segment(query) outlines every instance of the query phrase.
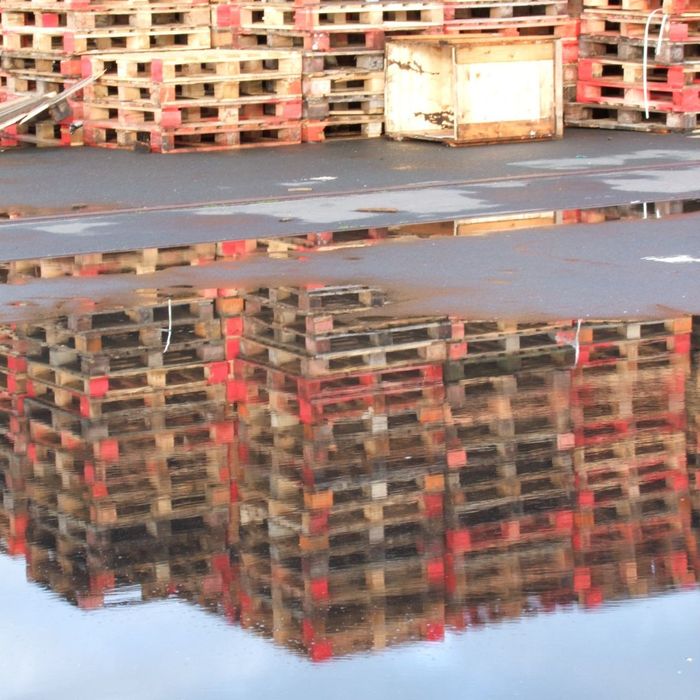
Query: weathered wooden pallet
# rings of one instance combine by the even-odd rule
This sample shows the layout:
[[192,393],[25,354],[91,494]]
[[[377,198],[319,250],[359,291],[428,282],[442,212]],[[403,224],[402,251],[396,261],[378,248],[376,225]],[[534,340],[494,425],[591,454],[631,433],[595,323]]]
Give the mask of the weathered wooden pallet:
[[86,144],[101,147],[163,153],[213,151],[258,147],[274,147],[301,143],[301,128],[298,121],[268,123],[264,120],[260,120],[256,123],[251,120],[243,124],[212,126],[205,123],[198,125],[189,125],[176,128],[152,128],[148,130],[105,122],[87,123],[84,128]]
[[35,3],[28,0],[9,0],[3,9],[2,20],[3,28],[11,30],[17,27],[33,27],[40,31],[44,28],[57,28],[67,32],[96,33],[112,30],[125,34],[132,30],[141,30],[166,26],[199,27],[209,27],[210,13],[208,6],[175,1],[154,3],[118,4],[84,7],[78,10],[67,7],[64,3]]
[[583,9],[622,11],[641,13],[647,14],[658,9],[662,9],[666,14],[673,15],[696,12],[700,11],[700,3],[696,0],[583,0]]
[[[301,53],[296,51],[270,49],[265,51],[243,50],[168,51],[130,54],[102,54],[85,57],[83,61],[83,72],[94,74],[105,72],[93,86],[93,91],[97,97],[103,96],[97,88],[122,88],[125,92],[118,97],[131,101],[142,99],[144,89],[154,92],[145,96],[154,106],[209,97],[218,100],[235,99],[246,94],[255,94],[256,82],[259,89],[263,81],[280,79],[299,80],[301,75]],[[276,90],[282,94],[291,94],[281,83]],[[251,84],[248,93],[239,84]]]
[[381,0],[377,2],[325,2],[321,0],[317,3],[302,5],[288,3],[240,4],[238,26],[244,30],[269,29],[301,31],[346,32],[350,31],[385,30],[399,31],[417,29],[440,28],[443,24],[443,6],[433,2],[403,2],[395,0]]
[[287,49],[294,48],[317,52],[354,49],[361,50],[382,50],[385,44],[386,32],[380,29],[356,30],[342,32],[338,31],[330,32],[324,29],[315,31],[287,30],[278,29],[250,30],[233,29],[218,36],[219,46],[228,48],[245,49],[267,47],[277,49]]
[[[604,58],[612,60],[642,62],[644,55],[644,42],[643,37],[630,37],[613,34],[587,34],[580,37],[580,53],[582,58]],[[657,52],[656,43],[650,41],[650,45],[654,46],[654,55],[651,62],[660,65],[677,65],[688,64],[692,65],[700,61],[700,40],[669,41],[664,38]]]
[[42,148],[67,147],[75,147],[84,145],[83,130],[79,129],[72,132],[70,124],[58,124],[50,120],[40,120],[10,126],[0,132],[0,146],[4,148],[27,144]]
[[649,81],[646,92],[642,83],[631,84],[624,82],[621,77],[578,79],[576,98],[576,103],[623,107],[631,107],[643,112],[647,104],[650,111],[661,112],[694,113],[700,112],[700,88],[690,85],[678,87],[673,87],[665,83]]
[[[620,10],[598,10],[588,9],[581,15],[581,35],[608,36],[619,36],[633,38],[643,38],[647,21],[648,14],[644,13]],[[663,39],[672,43],[685,42],[697,43],[700,38],[700,16],[696,14],[674,17],[665,26]],[[650,28],[648,40],[654,47],[658,40],[663,16],[659,12],[650,21]]]
[[198,27],[188,27],[179,25],[165,26],[158,25],[150,28],[125,30],[118,28],[96,29],[92,31],[83,32],[52,28],[36,28],[30,25],[3,30],[5,47],[13,52],[31,47],[33,52],[44,55],[64,56],[68,57],[91,52],[128,51],[144,51],[173,48],[208,49],[212,43],[208,26]]

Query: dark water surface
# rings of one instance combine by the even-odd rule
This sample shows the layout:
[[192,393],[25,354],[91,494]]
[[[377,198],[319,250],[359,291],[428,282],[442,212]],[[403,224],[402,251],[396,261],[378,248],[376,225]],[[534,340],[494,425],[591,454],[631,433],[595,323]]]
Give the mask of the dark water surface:
[[[481,319],[441,313],[406,314],[382,285],[285,282],[158,287],[136,284],[129,301],[95,301],[88,291],[98,275],[137,280],[160,270],[201,267],[258,250],[267,255],[313,255],[317,246],[366,245],[373,235],[331,235],[264,242],[5,263],[5,284],[23,287],[29,300],[48,278],[70,277],[81,294],[37,306],[15,303],[16,317],[0,326],[0,545],[0,698],[660,698],[696,698],[700,680],[698,413],[697,336],[700,320],[677,312],[658,319]],[[450,234],[446,223],[420,236]]]

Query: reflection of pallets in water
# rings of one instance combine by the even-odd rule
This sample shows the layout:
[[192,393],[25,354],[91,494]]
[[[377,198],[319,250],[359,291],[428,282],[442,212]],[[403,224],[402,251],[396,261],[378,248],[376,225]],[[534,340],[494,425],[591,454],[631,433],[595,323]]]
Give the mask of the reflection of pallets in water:
[[455,554],[497,547],[509,547],[515,544],[550,538],[554,534],[572,532],[574,520],[572,511],[560,506],[525,515],[511,511],[491,522],[475,525],[449,527],[446,533],[447,548]]
[[445,457],[445,431],[442,425],[432,425],[420,426],[411,424],[382,431],[375,435],[366,432],[344,435],[319,437],[315,440],[306,439],[298,426],[293,426],[291,430],[285,431],[253,428],[242,423],[239,427],[240,443],[244,450],[246,445],[251,445],[260,454],[269,453],[277,464],[298,464],[301,459],[312,469],[346,465],[350,462],[362,461],[362,455],[369,463],[373,462],[378,469],[384,463],[389,470],[410,459],[437,461]]
[[56,406],[80,419],[103,420],[116,425],[128,416],[130,421],[132,417],[154,413],[157,421],[158,412],[167,412],[171,410],[176,414],[179,408],[194,404],[207,403],[218,404],[226,401],[226,385],[223,380],[211,384],[207,377],[197,382],[190,382],[179,386],[150,389],[146,388],[139,393],[112,397],[102,395],[99,391],[97,396],[90,396],[50,386],[37,382],[33,384],[33,398],[39,403],[45,406]]
[[623,598],[647,596],[651,593],[689,585],[695,586],[695,573],[689,565],[688,551],[683,542],[678,548],[669,552],[659,553],[651,555],[632,553],[626,556],[622,555],[614,562],[584,562],[574,569],[574,587],[579,596],[579,601],[587,607],[596,607],[605,601]]
[[673,433],[685,428],[685,412],[668,412],[649,414],[638,417],[633,416],[627,417],[595,420],[583,425],[574,425],[575,447],[582,447],[613,442],[626,438],[649,432],[666,433]]
[[447,585],[451,600],[467,602],[507,599],[510,595],[561,590],[571,579],[573,556],[570,534],[566,533],[555,533],[548,538],[521,546],[517,545],[508,548],[458,554],[446,556]]
[[[82,397],[105,399],[131,399],[149,393],[157,393],[164,389],[168,390],[192,388],[210,384],[224,383],[229,375],[229,362],[193,363],[185,363],[170,367],[142,370],[131,370],[108,376],[92,376],[69,370],[51,367],[42,363],[29,362],[29,371],[32,387],[49,386],[54,389],[64,390],[67,394],[71,394],[80,401]],[[34,387],[28,393],[34,394]]]
[[[152,303],[137,304],[127,308],[123,307],[116,309],[98,309],[94,303],[85,302],[86,309],[76,311],[64,316],[42,321],[26,321],[17,324],[18,334],[29,341],[35,341],[47,345],[75,344],[76,350],[87,352],[103,349],[100,339],[103,335],[108,338],[111,333],[118,335],[122,333],[137,331],[152,325],[158,326],[167,325],[170,316],[173,320],[173,325],[202,322],[213,320],[214,310],[212,300],[194,296],[189,293],[184,298],[176,296],[170,299],[154,299]],[[148,329],[146,333],[152,333],[152,329]],[[142,340],[140,344],[149,344]],[[109,348],[109,341],[104,344]],[[158,345],[162,342],[158,337]]]
[[267,309],[265,313],[244,315],[244,337],[257,341],[312,355],[338,354],[344,351],[350,352],[359,350],[416,344],[422,342],[428,343],[449,338],[451,333],[451,324],[447,319],[434,317],[394,320],[375,320],[367,319],[365,323],[334,318],[317,318],[295,323]]
[[[613,506],[623,513],[632,512],[639,501],[640,505],[648,501],[652,502],[665,500],[670,497],[670,503],[676,503],[678,494],[684,495],[688,488],[688,477],[684,470],[651,470],[647,472],[631,471],[621,473],[601,475],[598,479],[589,478],[583,483],[579,483],[577,499],[582,511],[591,510]],[[581,481],[580,476],[577,481]]]
[[389,475],[383,480],[377,477],[364,483],[355,483],[351,480],[345,483],[327,484],[304,484],[297,479],[280,476],[271,478],[271,497],[268,503],[268,513],[272,516],[280,516],[286,526],[306,534],[339,533],[356,529],[361,529],[369,523],[398,524],[423,518],[438,517],[442,515],[442,492],[444,488],[444,477],[434,469],[429,473],[426,467],[425,472],[417,475],[410,472]]
[[465,355],[462,359],[448,359],[444,365],[445,382],[453,382],[462,380],[511,374],[520,371],[555,369],[564,369],[573,365],[574,357],[574,350],[570,347],[555,346],[526,352],[517,352],[495,351],[491,357]]
[[695,541],[691,529],[691,515],[690,508],[684,506],[664,514],[655,514],[630,520],[618,519],[597,524],[592,522],[590,517],[581,513],[577,514],[573,543],[575,549],[604,557],[615,551],[633,552],[638,551],[663,551],[671,547],[678,547],[679,543]]
[[[123,503],[101,503],[97,502],[90,505],[87,517],[89,521],[99,525],[118,525],[137,524],[155,519],[182,518],[198,515],[214,506],[222,505],[225,487],[207,486],[203,492],[180,495],[159,495],[155,501],[142,504],[135,504],[128,500]],[[59,510],[73,513],[74,506],[82,508],[82,502],[77,503],[71,500],[65,499],[59,503]]]
[[[102,333],[93,335],[95,351],[79,351],[64,347],[49,349],[47,366],[76,373],[85,377],[97,377],[108,375],[116,380],[120,377],[153,369],[175,367],[200,363],[210,363],[225,360],[225,347],[220,335],[220,325],[218,321],[192,323],[186,322],[164,328],[157,327],[124,333],[109,331],[102,338]],[[50,371],[42,373],[38,368],[39,361],[32,361],[32,378],[36,381],[47,381],[52,384]],[[141,345],[144,341],[150,344]]]
[[[440,385],[408,388],[366,395],[341,395],[335,399],[331,397],[307,400],[290,393],[269,389],[269,404],[260,406],[260,417],[264,425],[291,425],[297,423],[316,426],[342,423],[340,430],[352,432],[351,423],[355,423],[358,431],[379,432],[379,421],[385,419],[388,427],[393,418],[396,422],[400,415],[408,422],[413,417],[417,423],[445,422],[449,415],[444,406],[444,390]],[[255,424],[257,417],[255,411],[247,410],[245,419],[248,424]],[[238,414],[243,415],[243,406]]]
[[582,343],[580,347],[578,364],[586,366],[614,364],[619,361],[636,362],[651,365],[654,360],[658,366],[673,364],[674,356],[688,356],[690,351],[690,333],[684,333],[662,337],[652,337],[640,339],[602,340]]
[[571,492],[573,488],[573,477],[570,471],[561,468],[535,474],[489,474],[480,469],[477,475],[466,469],[448,475],[446,489],[446,500],[457,512],[463,507],[483,507],[488,508],[494,504],[506,502],[513,499],[524,500],[532,498],[547,497],[565,492]]
[[93,253],[40,259],[12,261],[10,265],[10,279],[20,279],[25,277],[38,278],[49,278],[65,276],[84,276],[88,277],[107,274],[121,274],[125,273],[146,274],[171,267],[197,265],[213,261],[217,254],[217,244],[192,244],[194,245],[144,249],[139,251],[124,251],[116,253]]
[[381,369],[399,367],[415,364],[423,365],[427,362],[444,360],[446,355],[446,341],[429,340],[421,340],[398,343],[391,345],[321,353],[310,356],[299,350],[291,351],[287,345],[283,346],[274,345],[269,341],[263,344],[244,337],[241,341],[241,354],[243,358],[271,365],[289,372],[314,377],[345,372],[367,372]]
[[506,621],[518,620],[538,614],[552,613],[559,610],[572,608],[576,599],[570,580],[563,583],[560,588],[546,591],[514,592],[504,599],[493,600],[480,597],[470,600],[468,596],[456,596],[456,600],[449,601],[446,622],[450,628],[460,631],[488,626]]
[[621,497],[614,501],[614,495],[607,500],[601,495],[600,502],[596,502],[595,497],[590,491],[579,494],[579,509],[576,515],[577,526],[582,530],[619,523],[633,524],[641,519],[664,518],[682,513],[689,508],[687,475],[675,473],[667,480],[671,483],[667,486],[665,478],[661,483],[652,483],[653,489],[648,493],[636,488],[630,489]]
[[141,434],[185,431],[189,428],[221,423],[232,418],[232,413],[228,404],[221,400],[193,402],[136,410],[133,407],[122,412],[109,413],[98,418],[87,419],[74,411],[65,409],[52,402],[33,399],[25,400],[25,414],[58,432],[64,433],[66,441],[82,439],[96,442],[110,437],[123,440],[138,439]]
[[273,304],[307,313],[342,313],[374,308],[385,305],[386,295],[381,289],[364,285],[343,285],[335,286],[310,284],[306,286],[293,287],[281,286],[257,289],[245,295],[246,303]]
[[315,232],[302,235],[267,239],[258,239],[259,244],[265,248],[269,255],[276,257],[285,257],[290,253],[312,249],[331,250],[341,247],[361,247],[379,242],[387,237],[387,228],[367,228],[338,231],[331,231]]
[[133,454],[137,459],[150,455],[166,455],[179,453],[196,452],[209,447],[213,448],[233,441],[234,425],[232,420],[207,423],[192,423],[161,431],[147,431],[140,433],[118,433],[114,436],[100,439],[88,438],[79,433],[74,433],[64,427],[58,430],[37,417],[29,418],[29,429],[30,439],[35,443],[73,453],[80,457],[92,454],[95,459],[116,462]]
[[325,575],[312,578],[273,566],[274,576],[284,581],[284,593],[292,599],[308,601],[312,604],[343,605],[360,605],[369,603],[372,599],[388,597],[428,594],[432,591],[439,590],[444,584],[444,566],[441,557],[426,560],[417,557],[389,560],[369,564],[330,569]]
[[345,445],[339,448],[313,445],[306,446],[303,458],[290,453],[281,448],[271,448],[264,440],[250,441],[241,439],[238,446],[239,483],[256,484],[259,491],[263,492],[276,487],[277,478],[294,483],[303,483],[308,487],[332,489],[338,491],[360,487],[367,487],[376,482],[397,483],[412,479],[422,479],[426,474],[443,473],[445,469],[444,447],[439,444],[443,434],[438,432],[435,436],[419,436],[412,439],[404,438],[389,442],[398,449],[393,451],[383,448],[378,456],[377,444],[368,440],[355,446]]
[[686,433],[678,431],[665,433],[650,431],[640,434],[636,433],[617,440],[578,447],[573,452],[573,462],[576,473],[583,477],[590,473],[634,469],[646,470],[664,466],[669,469],[685,469],[687,444]]
[[298,526],[292,523],[292,527],[287,527],[282,517],[270,517],[264,539],[269,543],[270,553],[274,561],[298,563],[301,556],[322,562],[329,568],[337,568],[350,563],[366,563],[419,558],[427,551],[437,548],[440,554],[442,545],[442,518],[404,518],[394,523],[366,523],[337,532],[305,535],[298,532]]
[[235,397],[246,403],[245,397],[250,396],[252,401],[259,397],[263,387],[296,395],[301,399],[313,400],[329,398],[330,400],[368,394],[372,395],[387,392],[409,390],[414,388],[442,386],[442,366],[438,363],[430,363],[390,369],[380,369],[372,372],[334,375],[313,379],[275,369],[271,367],[242,359],[235,359],[234,364]]

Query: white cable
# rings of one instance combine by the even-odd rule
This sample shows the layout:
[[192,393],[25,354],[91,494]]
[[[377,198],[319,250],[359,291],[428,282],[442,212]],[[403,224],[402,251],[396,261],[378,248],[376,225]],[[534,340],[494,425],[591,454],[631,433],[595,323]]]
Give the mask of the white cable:
[[643,218],[645,221],[648,217],[647,202],[643,202]]
[[168,298],[168,319],[169,325],[167,329],[162,329],[162,333],[167,333],[166,343],[163,352],[164,355],[168,350],[170,345],[172,334],[172,300]]
[[[648,50],[649,32],[651,21],[654,15],[659,12],[663,12],[663,8],[657,8],[648,15],[645,25],[643,47],[643,87],[645,114],[645,118],[649,120],[649,107],[648,84],[647,76],[648,62],[648,58],[647,54]],[[660,32],[656,50],[657,55],[660,48],[661,36],[661,32]],[[663,29],[665,22],[663,18],[661,28]],[[664,19],[666,16],[664,13]]]
[[579,335],[580,337],[581,323],[582,323],[581,319],[578,319],[577,324],[577,328],[576,335],[574,341],[573,346],[575,350],[575,355],[574,366],[575,368],[578,364],[580,352]]

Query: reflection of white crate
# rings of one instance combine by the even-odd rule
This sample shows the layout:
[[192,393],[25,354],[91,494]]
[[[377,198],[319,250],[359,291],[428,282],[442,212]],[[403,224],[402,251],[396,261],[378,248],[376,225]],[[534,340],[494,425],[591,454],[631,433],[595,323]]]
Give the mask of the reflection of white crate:
[[556,138],[563,135],[561,46],[559,41],[550,37],[514,38],[498,36],[475,35],[471,36],[437,37],[425,36],[405,37],[388,42],[386,70],[386,133],[393,138],[416,138],[442,141],[449,144],[460,144]]

